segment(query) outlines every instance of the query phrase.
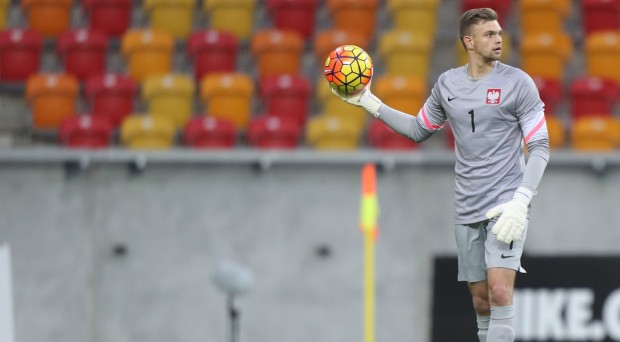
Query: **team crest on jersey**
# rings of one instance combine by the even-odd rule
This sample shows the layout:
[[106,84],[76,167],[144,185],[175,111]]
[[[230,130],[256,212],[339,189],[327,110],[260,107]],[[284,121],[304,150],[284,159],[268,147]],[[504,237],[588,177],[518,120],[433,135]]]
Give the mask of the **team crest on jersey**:
[[487,92],[486,104],[500,104],[501,100],[501,89],[488,89]]

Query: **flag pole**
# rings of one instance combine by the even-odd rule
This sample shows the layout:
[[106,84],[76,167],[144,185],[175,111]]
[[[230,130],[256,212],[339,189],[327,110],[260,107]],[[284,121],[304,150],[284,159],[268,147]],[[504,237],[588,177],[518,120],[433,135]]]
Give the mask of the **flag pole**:
[[368,163],[363,166],[361,176],[361,190],[362,188],[360,211],[360,229],[363,235],[363,267],[364,271],[363,280],[363,299],[364,303],[363,324],[364,342],[374,342],[376,333],[375,328],[375,246],[378,235],[378,226],[377,221],[379,213],[378,200],[376,194],[376,168],[374,164]]

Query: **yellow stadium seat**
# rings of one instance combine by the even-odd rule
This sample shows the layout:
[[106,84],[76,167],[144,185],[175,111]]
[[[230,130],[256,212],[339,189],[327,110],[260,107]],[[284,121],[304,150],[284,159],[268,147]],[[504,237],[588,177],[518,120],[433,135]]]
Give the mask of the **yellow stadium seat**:
[[170,72],[172,64],[172,54],[174,46],[174,39],[171,33],[163,31],[159,31],[147,29],[134,29],[126,32],[122,38],[121,49],[123,55],[127,62],[130,76],[137,81],[143,81],[147,76],[155,74],[164,74]]
[[[502,36],[502,53],[500,59],[502,61],[507,61],[510,57],[512,53],[512,49],[511,38],[505,31]],[[459,37],[456,40],[455,48],[457,53],[458,59],[458,65],[463,65],[468,63],[467,54]]]
[[426,35],[434,39],[436,30],[438,0],[387,0],[387,8],[394,20],[394,28],[400,30],[418,32]]
[[219,31],[229,32],[233,34],[239,39],[244,40],[250,38],[254,23],[254,9],[256,5],[256,0],[206,0],[203,9],[208,14],[210,22],[210,28]]
[[142,6],[149,16],[150,26],[154,29],[170,32],[175,38],[186,38],[192,29],[193,17],[195,4],[195,0],[145,0]]
[[522,69],[533,77],[539,77],[548,78],[556,80],[563,80],[566,66],[572,57],[572,41],[570,37],[563,33],[558,33],[554,34],[548,33],[525,35],[521,44],[521,55]]
[[358,32],[333,29],[329,29],[316,33],[314,41],[314,52],[317,62],[323,65],[329,53],[336,48],[342,45],[349,44],[358,46],[364,49],[368,49],[368,40],[364,35]]
[[120,140],[122,145],[132,149],[168,149],[174,144],[175,130],[174,124],[170,121],[162,118],[157,118],[146,115],[133,114],[126,117],[121,124]]
[[332,19],[333,27],[336,29],[362,33],[368,40],[372,38],[375,32],[376,22],[376,14],[379,4],[379,0],[327,0],[327,7]]
[[620,83],[620,68],[618,68],[618,61],[620,61],[620,31],[603,31],[592,33],[586,37],[585,48],[586,69],[588,75],[604,78],[610,78]]
[[0,0],[0,29],[3,29],[7,27],[7,23],[8,13],[10,10],[11,1],[9,0]]
[[205,114],[216,118],[220,118],[230,120],[234,124],[236,129],[243,130],[247,128],[251,114],[251,109],[252,99],[255,91],[253,80],[250,76],[242,73],[214,73],[204,77],[201,82],[201,100],[205,104],[206,112]]
[[427,92],[427,86],[426,81],[414,76],[388,75],[377,78],[373,83],[373,92],[387,105],[393,108],[411,115],[416,115],[424,103]]
[[309,146],[316,149],[333,150],[352,150],[358,148],[361,137],[361,133],[358,127],[353,123],[336,116],[324,115],[319,115],[309,119],[306,129],[306,138]]
[[549,137],[549,144],[551,149],[559,149],[565,147],[566,143],[566,131],[564,125],[561,120],[552,114],[546,113],[546,123],[548,131]]
[[520,0],[519,4],[521,27],[524,36],[536,33],[558,33],[564,31],[564,24],[566,19],[570,13],[571,9],[571,0]]
[[258,32],[253,36],[251,44],[251,51],[253,55],[257,60],[259,78],[266,76],[273,76],[281,74],[298,74],[300,69],[301,61],[301,55],[304,45],[303,37],[298,33],[294,31],[286,31],[269,29]]
[[143,82],[142,93],[143,100],[148,104],[148,111],[152,117],[160,117],[168,119],[172,121],[177,129],[186,125],[192,115],[193,109],[193,97],[195,90],[193,78],[187,75],[181,74],[167,74],[165,75],[156,75],[147,77]]
[[379,54],[385,62],[386,70],[388,74],[397,75],[412,75],[426,80],[430,64],[430,51],[432,44],[432,38],[415,32],[392,30],[384,33],[380,38],[379,45]]
[[368,117],[368,113],[363,108],[352,105],[345,102],[337,96],[333,94],[329,85],[324,79],[320,79],[316,86],[317,102],[322,106],[322,110],[320,112],[330,116],[336,116],[341,117],[345,116],[358,127],[363,127],[367,121]]
[[571,137],[573,150],[581,151],[611,151],[620,146],[620,121],[613,117],[597,116],[589,117],[581,117],[575,120],[572,125],[572,130]]
[[31,105],[33,124],[34,128],[49,129],[57,129],[66,118],[75,115],[76,101],[78,94],[78,81],[73,75],[67,74],[36,74],[28,78],[26,85],[26,99]]

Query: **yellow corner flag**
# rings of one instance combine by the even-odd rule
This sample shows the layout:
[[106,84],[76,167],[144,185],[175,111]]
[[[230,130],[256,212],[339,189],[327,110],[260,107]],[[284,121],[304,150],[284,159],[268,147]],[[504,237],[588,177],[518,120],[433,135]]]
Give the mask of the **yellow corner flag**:
[[363,279],[364,287],[364,312],[363,316],[364,334],[364,342],[375,342],[375,243],[378,237],[378,223],[379,209],[378,200],[376,194],[376,169],[375,165],[370,163],[363,166],[361,176],[361,190],[362,188],[360,211],[360,230],[362,231],[364,243],[364,275]]

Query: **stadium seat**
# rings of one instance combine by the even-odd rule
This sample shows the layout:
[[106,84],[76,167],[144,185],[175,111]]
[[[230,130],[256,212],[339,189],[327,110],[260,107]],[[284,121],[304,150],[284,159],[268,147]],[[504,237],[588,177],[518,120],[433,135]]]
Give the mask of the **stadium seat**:
[[303,39],[299,34],[292,31],[285,31],[268,29],[255,33],[252,39],[251,46],[251,50],[252,54],[257,61],[257,65],[259,78],[282,74],[299,74],[301,63],[301,55],[303,51],[304,43]]
[[583,77],[572,80],[570,86],[570,100],[571,108],[570,112],[573,120],[582,116],[599,115],[611,115],[614,111],[619,97],[618,87],[615,81],[596,77]]
[[540,98],[545,105],[545,113],[555,114],[558,113],[558,107],[563,99],[563,94],[562,83],[556,79],[550,79],[539,77],[532,77],[539,91]]
[[252,33],[254,22],[254,9],[256,5],[256,0],[205,0],[203,9],[208,15],[210,24],[209,27],[215,30],[229,32],[235,35],[238,39],[243,40],[249,39]]
[[[512,54],[512,40],[507,32],[504,32],[502,36],[502,53],[499,61],[508,61]],[[464,48],[460,38],[457,37],[455,47],[458,58],[458,66],[463,65],[468,63],[468,58],[466,50]]]
[[192,115],[193,103],[195,89],[193,77],[181,74],[166,74],[164,75],[153,75],[146,78],[143,83],[142,90],[142,97],[144,102],[148,107],[148,113],[155,118],[159,117],[168,119],[174,123],[176,128],[183,128]]
[[233,34],[225,32],[220,32],[208,29],[193,32],[189,37],[186,44],[187,54],[193,66],[195,78],[198,82],[206,75],[217,72],[234,72],[236,69],[236,62],[239,46],[238,40]]
[[595,32],[586,37],[585,46],[586,74],[603,78],[609,78],[620,83],[620,68],[618,68],[618,60],[620,60],[620,31],[603,31],[599,32]]
[[5,82],[25,82],[28,77],[38,72],[41,61],[41,54],[43,47],[43,39],[40,34],[32,30],[26,29],[26,30],[14,28],[0,32],[0,81]]
[[435,37],[437,22],[437,11],[439,0],[387,0],[387,7],[394,21],[394,29],[399,30],[416,32],[427,36],[432,39]]
[[[133,0],[83,0],[81,1],[88,24],[90,29],[97,30],[103,32],[110,38],[119,38],[130,28]],[[109,18],[115,18],[112,20]]]
[[386,75],[378,78],[373,84],[374,89],[373,91],[384,103],[393,108],[412,115],[416,115],[424,103],[427,95],[427,88],[426,81],[414,76]]
[[328,115],[318,115],[309,119],[306,128],[306,143],[312,148],[326,150],[353,150],[358,148],[361,138],[361,131],[354,123],[344,120],[341,117]]
[[161,118],[155,118],[147,115],[131,114],[124,119],[121,125],[120,140],[122,145],[131,149],[167,149],[173,146],[175,135],[175,126],[171,121]]
[[327,0],[327,6],[333,26],[336,29],[354,32],[358,32],[364,35],[368,39],[372,39],[375,33],[376,25],[376,13],[379,6],[379,0]]
[[584,33],[586,36],[594,32],[601,31],[611,31],[620,29],[620,1],[616,0],[581,0],[582,22],[582,26]]
[[573,149],[579,151],[587,151],[591,152],[598,151],[602,152],[615,150],[620,144],[620,122],[616,118],[609,116],[593,116],[589,117],[584,117],[574,120],[572,125],[571,140]]
[[368,113],[363,108],[352,105],[345,102],[337,96],[333,94],[329,85],[324,79],[319,79],[316,86],[317,102],[322,108],[320,112],[328,116],[334,116],[343,118],[348,121],[353,123],[353,124],[359,131],[364,127],[368,119]]
[[566,147],[566,130],[564,125],[558,117],[551,115],[546,115],[546,123],[548,131],[549,137],[549,144],[551,149],[560,149]]
[[305,123],[308,111],[309,102],[311,94],[311,85],[309,80],[302,76],[296,75],[284,74],[282,75],[265,77],[260,82],[260,96],[263,102],[265,110],[269,115],[281,117],[285,119],[290,118],[301,125]]
[[11,5],[11,1],[7,0],[0,0],[0,29],[4,29],[7,27],[7,23],[8,15]]
[[571,0],[522,0],[518,2],[519,6],[521,24],[520,26],[524,36],[537,33],[562,33],[564,30],[565,21],[569,15],[571,10]]
[[154,74],[162,74],[170,72],[172,64],[172,56],[174,45],[174,38],[170,33],[163,31],[158,31],[147,29],[131,29],[124,34],[121,44],[121,50],[122,54],[127,61],[129,75],[137,81],[141,81],[149,75]]
[[379,54],[383,60],[385,65],[387,74],[394,75],[409,75],[418,77],[426,81],[430,65],[430,50],[432,46],[432,38],[413,32],[392,30],[384,33],[380,38],[379,45]]
[[207,116],[193,117],[187,124],[184,131],[183,140],[185,145],[197,148],[230,149],[234,147],[236,143],[237,135],[234,124],[229,120]]
[[109,121],[104,118],[90,115],[75,115],[65,119],[61,124],[59,134],[61,145],[73,148],[106,148],[110,146],[112,141],[113,128]]
[[275,28],[281,30],[291,30],[297,32],[306,39],[310,38],[313,35],[314,31],[316,11],[319,4],[319,0],[267,0],[266,3],[268,12],[273,22]]
[[507,18],[512,14],[512,0],[461,0],[461,11],[464,12],[471,9],[478,8],[493,8],[497,13],[499,22],[503,27],[506,22]]
[[88,103],[91,112],[94,117],[100,117],[109,121],[114,128],[119,127],[123,119],[132,113],[134,109],[134,101],[136,93],[137,85],[135,81],[125,75],[109,73],[104,75],[95,76],[90,78],[85,82],[84,89],[86,102]]
[[74,76],[67,74],[36,74],[28,78],[26,85],[26,92],[25,96],[31,107],[33,127],[37,129],[57,129],[65,118],[72,116],[75,112],[76,100],[78,93],[78,81]]
[[194,11],[196,0],[145,0],[143,3],[143,10],[147,13],[150,23],[150,27],[154,29],[169,32],[176,38],[185,39],[192,30]]
[[207,115],[217,118],[221,118],[229,120],[233,122],[236,130],[245,130],[249,121],[251,114],[252,99],[254,94],[254,81],[250,76],[242,73],[220,73],[206,76],[201,82],[200,87],[200,97],[205,106]]
[[522,69],[528,73],[531,77],[541,77],[563,81],[567,63],[572,59],[572,40],[568,35],[558,33],[554,34],[546,33],[534,34],[524,35],[521,45],[521,55]]
[[329,53],[341,45],[350,44],[358,46],[364,49],[368,49],[368,40],[365,36],[358,32],[333,29],[328,29],[316,33],[314,41],[314,53],[317,61],[322,67]]
[[420,146],[412,140],[398,133],[381,121],[377,119],[372,121],[368,130],[368,140],[371,147],[386,150],[407,150],[416,149]]
[[21,4],[26,14],[28,22],[28,27],[45,37],[55,38],[68,29],[70,25],[71,8],[73,4],[73,0],[21,0]]
[[247,140],[249,145],[261,149],[292,149],[298,147],[302,129],[302,125],[294,119],[290,119],[267,115],[256,117],[251,119],[247,131]]
[[105,73],[108,42],[106,35],[99,31],[84,29],[70,30],[63,33],[59,38],[57,42],[57,53],[66,73],[72,74],[80,80],[84,80],[91,76],[100,75]]

